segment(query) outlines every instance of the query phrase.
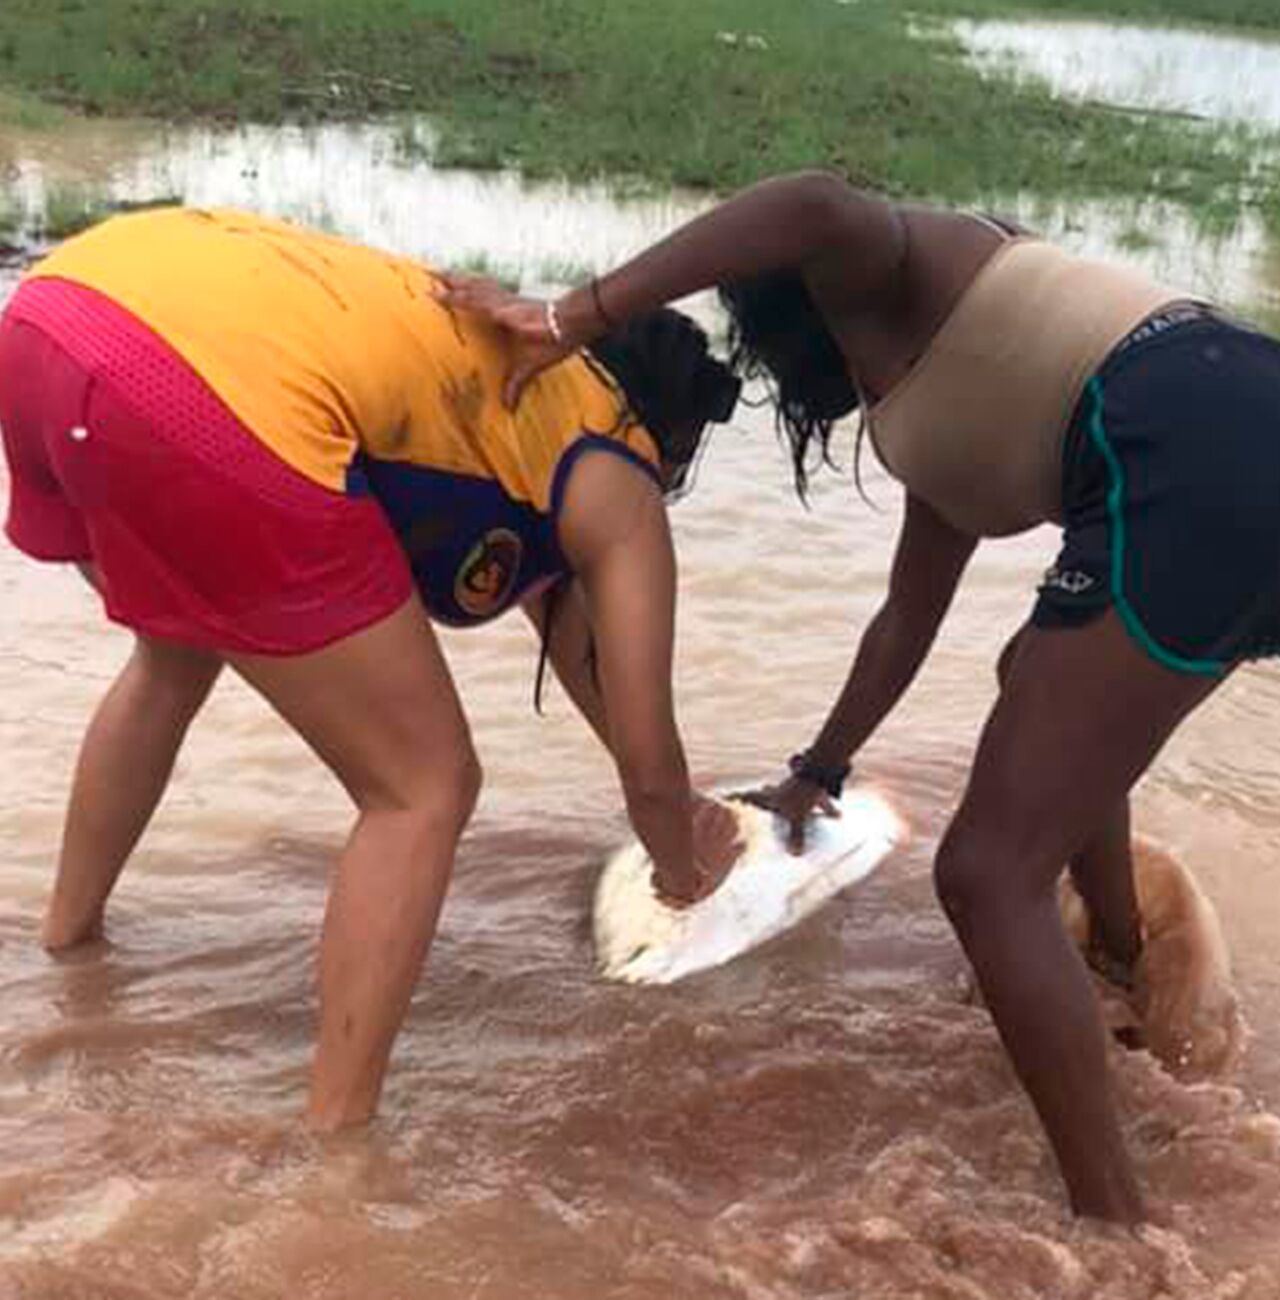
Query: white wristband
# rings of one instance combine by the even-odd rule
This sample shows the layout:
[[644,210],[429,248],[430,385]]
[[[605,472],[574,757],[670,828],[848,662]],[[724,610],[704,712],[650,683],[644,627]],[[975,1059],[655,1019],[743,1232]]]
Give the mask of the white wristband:
[[552,338],[558,344],[563,344],[564,338],[555,303],[551,300],[546,300],[544,304],[544,315],[546,327]]

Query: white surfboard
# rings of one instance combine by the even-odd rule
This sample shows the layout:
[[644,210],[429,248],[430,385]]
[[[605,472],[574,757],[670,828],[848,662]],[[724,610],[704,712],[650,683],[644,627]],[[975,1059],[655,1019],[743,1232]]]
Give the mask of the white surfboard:
[[598,962],[605,977],[629,982],[666,984],[726,962],[797,924],[843,889],[867,877],[899,840],[904,832],[900,820],[884,800],[869,790],[854,790],[838,801],[839,818],[816,817],[808,826],[804,854],[797,856],[788,852],[782,820],[755,807],[735,802],[730,804],[739,817],[746,846],[735,867],[713,895],[686,909],[673,909],[656,898],[651,883],[652,863],[642,845],[634,840],[606,863],[597,885],[594,904],[594,933]]

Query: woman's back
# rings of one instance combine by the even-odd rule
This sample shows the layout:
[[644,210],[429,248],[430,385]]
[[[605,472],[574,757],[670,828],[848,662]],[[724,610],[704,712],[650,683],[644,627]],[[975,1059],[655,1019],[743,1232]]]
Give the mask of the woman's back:
[[359,458],[412,464],[498,482],[511,497],[547,510],[552,469],[565,447],[585,429],[607,432],[617,426],[622,402],[614,385],[577,358],[545,376],[515,417],[503,408],[500,395],[506,355],[493,330],[456,315],[436,301],[434,272],[420,263],[311,230],[237,211],[170,208],[116,217],[67,242],[34,268],[29,279],[67,279],[103,293],[159,334],[271,450],[314,481],[343,491]]

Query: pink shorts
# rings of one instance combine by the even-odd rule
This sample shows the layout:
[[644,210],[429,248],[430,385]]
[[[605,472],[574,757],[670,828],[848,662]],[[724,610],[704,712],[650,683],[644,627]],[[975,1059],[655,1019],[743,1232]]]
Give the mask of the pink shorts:
[[97,568],[109,617],[142,633],[228,653],[288,655],[309,652],[368,626],[396,610],[413,591],[409,563],[376,501],[326,489],[300,474],[265,447],[161,338],[105,296],[71,282],[38,279],[21,285],[0,321],[0,418],[11,492],[6,532],[15,545],[38,560],[91,561]]

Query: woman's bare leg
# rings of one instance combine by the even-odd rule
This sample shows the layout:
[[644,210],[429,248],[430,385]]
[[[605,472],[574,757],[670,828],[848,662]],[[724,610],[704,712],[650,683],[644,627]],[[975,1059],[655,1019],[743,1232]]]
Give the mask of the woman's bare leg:
[[42,931],[42,942],[51,951],[62,950],[100,935],[105,905],[123,867],[161,799],[189,724],[205,701],[221,667],[221,660],[211,653],[139,636],[129,659],[97,709],[81,745],[68,806],[57,873]]
[[1129,801],[1126,797],[1103,823],[1099,830],[1069,862],[1072,881],[1085,905],[1089,921],[1090,962],[1112,981],[1125,986],[1131,985],[1142,944],[1142,930],[1135,883]]
[[1113,612],[1096,622],[1074,629],[1028,629],[981,739],[968,789],[939,850],[935,871],[939,895],[965,948],[1006,1048],[1054,1147],[1076,1212],[1130,1223],[1143,1217],[1141,1195],[1121,1138],[1107,1077],[1104,1033],[1083,963],[1063,930],[1054,891],[1063,866],[1118,806],[1181,718],[1210,693],[1218,679],[1179,675],[1152,662],[1128,636]]
[[[1090,926],[1089,945],[1092,959],[1119,983],[1129,983],[1141,949],[1141,927],[1134,877],[1129,800],[1126,794],[1069,862],[1071,878],[1086,908]],[[999,657],[996,675],[1003,691],[1027,631],[1025,626],[1010,640]]]
[[392,1045],[405,1014],[434,930],[454,861],[455,847],[478,794],[480,775],[463,713],[442,654],[416,597],[381,623],[311,655],[293,658],[231,657],[232,665],[294,726],[346,787],[360,813],[342,852],[330,890],[320,951],[320,1025],[308,1111],[309,1120],[322,1130],[367,1120],[375,1110]]

